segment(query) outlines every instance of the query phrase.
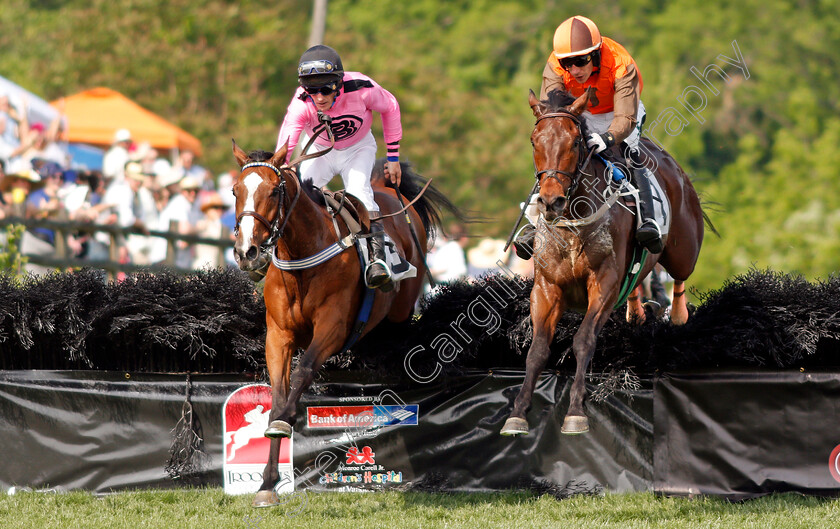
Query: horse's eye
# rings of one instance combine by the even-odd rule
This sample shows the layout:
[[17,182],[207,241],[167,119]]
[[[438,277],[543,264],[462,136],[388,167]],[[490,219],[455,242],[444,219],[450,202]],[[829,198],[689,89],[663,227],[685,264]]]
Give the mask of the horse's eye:
[[276,197],[277,196],[280,194],[280,187],[274,187],[272,190],[272,196]]

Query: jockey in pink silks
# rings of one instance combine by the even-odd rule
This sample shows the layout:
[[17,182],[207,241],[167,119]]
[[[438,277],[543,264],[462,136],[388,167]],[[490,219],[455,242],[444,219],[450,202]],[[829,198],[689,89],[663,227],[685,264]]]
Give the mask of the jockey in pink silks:
[[[294,94],[279,132],[277,149],[288,143],[287,163],[303,132],[309,138],[320,123],[320,113],[331,118],[331,127],[335,140],[335,148],[325,155],[303,161],[300,165],[301,178],[319,188],[327,184],[336,174],[340,174],[346,190],[362,202],[374,218],[380,210],[374,199],[370,179],[376,156],[377,146],[371,130],[374,110],[381,115],[384,137],[387,147],[386,177],[398,187],[402,176],[399,160],[399,147],[402,134],[399,105],[395,97],[370,78],[358,72],[345,72],[339,54],[330,47],[318,45],[309,49],[301,56],[298,69],[299,87]],[[367,284],[376,289],[391,283],[384,253],[384,232],[380,221],[372,221],[370,244],[372,256],[365,272]],[[319,134],[310,150],[319,151],[328,148],[330,143],[326,134]]]

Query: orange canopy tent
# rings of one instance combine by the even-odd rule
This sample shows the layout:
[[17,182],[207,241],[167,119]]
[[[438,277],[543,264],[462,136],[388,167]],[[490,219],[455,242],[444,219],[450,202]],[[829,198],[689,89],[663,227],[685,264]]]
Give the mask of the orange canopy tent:
[[[115,132],[119,129],[124,128],[130,131],[134,142],[148,142],[157,149],[169,149],[190,150],[198,156],[202,154],[201,142],[190,134],[139,105],[118,92],[105,87],[98,87],[64,98],[64,112],[67,119],[67,128],[64,139],[69,142],[107,146],[112,143]],[[60,101],[52,101],[52,105],[58,109]]]

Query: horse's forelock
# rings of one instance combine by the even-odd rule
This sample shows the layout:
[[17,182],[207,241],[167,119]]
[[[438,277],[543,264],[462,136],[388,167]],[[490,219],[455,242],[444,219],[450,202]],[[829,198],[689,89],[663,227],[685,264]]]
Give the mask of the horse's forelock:
[[574,103],[576,98],[568,92],[557,89],[550,91],[547,95],[547,99],[541,101],[541,103],[545,105],[550,112],[555,112],[564,109]]
[[[554,89],[549,92],[546,99],[540,102],[546,109],[547,113],[562,111],[569,111],[568,107],[572,105],[576,99],[573,95],[568,92],[558,89]],[[585,119],[580,119],[581,129],[582,134],[584,137],[589,136],[587,124]]]
[[261,150],[255,150],[248,153],[248,160],[254,162],[266,162],[273,157],[273,153]]

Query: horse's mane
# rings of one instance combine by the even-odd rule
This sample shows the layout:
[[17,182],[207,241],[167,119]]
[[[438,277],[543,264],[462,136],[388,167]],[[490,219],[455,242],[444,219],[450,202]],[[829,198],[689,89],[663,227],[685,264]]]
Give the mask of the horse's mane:
[[[300,182],[302,191],[314,202],[322,206],[325,206],[325,201],[321,192],[309,180],[304,182]],[[274,153],[261,150],[256,150],[248,153],[248,160],[255,162],[267,162],[273,157]]]

